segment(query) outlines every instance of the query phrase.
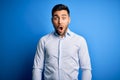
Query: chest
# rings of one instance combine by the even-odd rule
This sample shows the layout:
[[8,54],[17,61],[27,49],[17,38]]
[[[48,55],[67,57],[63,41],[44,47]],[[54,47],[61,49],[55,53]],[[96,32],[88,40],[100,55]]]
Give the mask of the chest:
[[77,57],[78,55],[79,45],[74,39],[74,41],[71,39],[51,39],[53,40],[49,40],[45,46],[46,57],[47,55],[48,59],[50,57],[54,57],[58,58],[59,56],[66,57],[64,58],[69,57]]

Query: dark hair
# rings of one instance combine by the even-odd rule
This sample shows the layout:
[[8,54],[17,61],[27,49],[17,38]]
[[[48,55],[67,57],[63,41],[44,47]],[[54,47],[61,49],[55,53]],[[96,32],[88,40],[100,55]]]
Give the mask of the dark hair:
[[52,17],[54,13],[54,12],[62,10],[66,10],[69,16],[70,16],[70,12],[67,6],[63,4],[58,4],[54,6],[52,10]]

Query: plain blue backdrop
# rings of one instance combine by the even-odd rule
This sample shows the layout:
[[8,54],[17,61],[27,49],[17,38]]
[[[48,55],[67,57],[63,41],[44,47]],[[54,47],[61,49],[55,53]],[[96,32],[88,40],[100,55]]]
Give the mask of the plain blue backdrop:
[[37,44],[39,39],[44,35],[54,30],[52,25],[51,22],[51,11],[52,7],[56,4],[61,3],[68,5],[69,8],[71,12],[71,23],[69,27],[73,32],[75,32],[80,35],[84,36],[87,41],[91,59],[92,67],[93,80],[120,80],[120,31],[120,1],[118,0],[0,0],[0,80],[31,80],[32,74],[32,66]]

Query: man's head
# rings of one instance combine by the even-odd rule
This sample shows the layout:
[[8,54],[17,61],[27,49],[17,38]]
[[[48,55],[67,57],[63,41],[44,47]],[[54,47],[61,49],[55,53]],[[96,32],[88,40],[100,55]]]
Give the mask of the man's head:
[[54,6],[52,10],[52,17],[54,13],[54,12],[62,10],[66,10],[69,16],[70,16],[70,12],[68,7],[66,5],[62,4],[58,4]]
[[67,30],[68,26],[70,22],[70,12],[67,6],[62,4],[57,4],[59,5],[55,5],[52,10],[52,22],[56,32],[58,32],[56,33],[62,37],[64,36]]

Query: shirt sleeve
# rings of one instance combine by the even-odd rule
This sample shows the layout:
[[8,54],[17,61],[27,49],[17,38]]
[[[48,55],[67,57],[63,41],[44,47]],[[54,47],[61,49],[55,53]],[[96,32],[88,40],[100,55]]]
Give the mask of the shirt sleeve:
[[92,78],[91,70],[87,70],[83,69],[82,72],[82,79],[80,80],[91,80]]
[[37,46],[37,49],[34,59],[33,69],[32,74],[32,80],[42,80],[42,74],[44,62],[44,44],[42,40],[40,40]]
[[92,76],[91,71],[91,65],[90,58],[87,45],[86,40],[83,38],[82,37],[79,51],[79,61],[80,67],[82,70],[82,80],[91,80]]

